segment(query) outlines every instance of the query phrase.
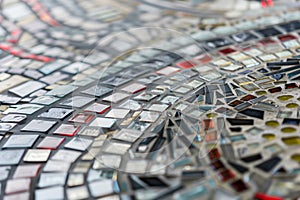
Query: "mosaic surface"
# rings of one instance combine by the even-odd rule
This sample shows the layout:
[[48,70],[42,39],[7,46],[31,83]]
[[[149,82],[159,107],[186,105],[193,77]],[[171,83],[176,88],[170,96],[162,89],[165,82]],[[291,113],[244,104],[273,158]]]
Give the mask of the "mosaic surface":
[[297,199],[300,195],[299,179],[300,157],[300,106],[299,82],[300,78],[300,12],[297,4],[266,8],[246,16],[233,19],[206,18],[168,10],[164,10],[134,1],[65,0],[61,1],[31,0],[1,1],[0,50],[0,173],[1,199],[104,199],[108,200],[153,199],[174,199],[178,200],[201,199]]

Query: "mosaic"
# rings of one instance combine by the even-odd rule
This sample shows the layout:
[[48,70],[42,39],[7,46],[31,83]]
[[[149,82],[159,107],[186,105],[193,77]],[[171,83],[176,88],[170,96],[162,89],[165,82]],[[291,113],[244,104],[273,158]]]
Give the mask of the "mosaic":
[[0,168],[1,199],[91,199],[121,200],[140,199],[174,199],[178,200],[201,199],[296,199],[300,197],[299,181],[300,157],[300,94],[299,90],[300,70],[300,13],[298,4],[276,4],[271,1],[255,2],[259,7],[256,13],[250,11],[244,16],[238,14],[220,18],[205,17],[194,14],[203,7],[202,1],[195,1],[197,6],[192,13],[184,13],[186,4],[181,4],[185,8],[171,11],[152,6],[157,2],[77,0],[50,1],[42,0],[1,1],[0,34]]

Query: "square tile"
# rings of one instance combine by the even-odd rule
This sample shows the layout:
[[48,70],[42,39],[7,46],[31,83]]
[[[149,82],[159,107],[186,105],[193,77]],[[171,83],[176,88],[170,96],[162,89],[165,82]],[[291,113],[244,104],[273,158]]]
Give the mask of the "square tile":
[[20,122],[26,119],[27,117],[26,115],[18,114],[7,114],[9,115],[5,115],[3,118],[2,117],[0,121],[5,122]]
[[66,139],[64,138],[54,137],[50,136],[46,136],[38,145],[37,148],[42,149],[57,149],[62,142]]
[[[105,180],[101,180],[93,182],[89,184],[89,189],[93,197],[100,197],[115,193],[114,192],[113,184],[114,186],[113,180],[105,179],[107,180],[103,179]],[[101,190],[99,190],[99,188],[104,188]]]
[[118,106],[118,107],[122,108],[137,111],[135,110],[140,110],[142,107],[141,103],[137,102],[138,101],[130,100],[130,99],[126,101]]
[[13,178],[30,178],[35,177],[37,176],[39,171],[41,167],[41,165],[39,164],[31,164],[27,165],[19,165],[16,170],[14,174]]
[[21,159],[23,155],[25,150],[21,149],[19,150],[1,150],[0,153],[0,165],[14,165],[18,164]]
[[159,118],[160,114],[156,112],[148,111],[142,111],[139,117],[139,121],[144,122],[154,122]]
[[132,143],[136,141],[143,133],[143,132],[137,130],[129,129],[121,129],[119,132],[113,135],[113,139],[119,140]]
[[39,132],[46,132],[50,130],[57,122],[55,121],[38,120],[32,120],[32,121],[28,123],[25,127],[20,130],[24,131]]
[[110,142],[104,149],[103,151],[107,153],[117,154],[122,155],[126,153],[129,149],[131,146],[131,144],[127,144],[118,142]]
[[178,68],[173,67],[169,66],[170,67],[166,67],[162,69],[157,71],[156,73],[162,75],[166,75],[166,76],[180,71],[180,69]]
[[71,150],[60,149],[60,151],[59,149],[51,159],[53,160],[57,160],[67,162],[75,162],[81,154],[80,152]]
[[93,140],[84,138],[76,137],[75,137],[65,145],[64,146],[65,148],[77,150],[82,151],[84,151],[92,144]]
[[87,186],[77,186],[79,187],[75,187],[69,188],[67,189],[67,193],[68,199],[73,200],[84,199],[88,199],[89,197],[89,193],[86,187]]
[[52,187],[43,189],[39,189],[35,190],[35,199],[38,200],[47,200],[50,195],[53,199],[64,199],[64,188],[60,186],[54,186],[56,187]]
[[70,137],[75,135],[76,134],[77,134],[81,127],[79,126],[74,125],[70,124],[63,124],[59,126],[53,133],[54,134],[56,134],[64,136],[68,136]]
[[50,155],[51,151],[52,150],[35,149],[29,149],[26,153],[23,159],[23,161],[28,162],[46,162],[48,159]]
[[30,198],[30,193],[28,192],[22,192],[20,193],[19,193],[7,195],[4,196],[4,200],[29,200]]
[[166,110],[169,106],[170,105],[162,104],[152,104],[148,109],[148,110],[153,111],[162,112]]
[[83,96],[73,96],[73,97],[66,100],[60,103],[62,105],[78,108],[80,108],[84,106],[93,101],[94,101],[94,98],[87,97]]
[[10,194],[20,192],[24,192],[29,190],[30,189],[31,179],[29,178],[22,178],[20,179],[14,179],[8,180],[6,186],[5,190],[5,194]]
[[38,139],[39,135],[13,135],[11,136],[10,136],[6,143],[3,146],[3,148],[18,148],[22,147],[25,148],[32,147],[32,146],[37,139]]
[[128,92],[134,94],[146,89],[146,85],[141,84],[137,83],[133,83],[121,89],[123,91]]
[[63,119],[67,116],[73,112],[73,110],[72,109],[56,108],[50,108],[48,111],[43,113],[38,116],[39,117],[55,119]]
[[105,118],[99,117],[95,119],[89,126],[92,126],[106,128],[110,128],[115,124],[116,120],[116,119]]
[[[66,173],[58,172],[60,173],[41,173],[40,178],[38,184],[38,186],[42,188],[46,187],[55,186],[63,186],[65,184],[66,180]],[[52,198],[53,196],[53,194],[47,194],[50,195]]]
[[113,103],[117,103],[129,97],[131,95],[127,94],[118,92],[116,92],[112,94],[111,95],[104,98],[103,101],[107,101]]
[[101,86],[94,86],[86,90],[82,91],[82,93],[87,94],[94,96],[99,97],[103,96],[113,91],[112,89],[107,87]]
[[43,169],[43,172],[68,172],[69,169],[71,165],[71,163],[62,161],[54,160],[48,160]]
[[78,113],[69,120],[71,122],[77,123],[81,123],[86,124],[93,120],[94,116],[94,115],[87,113]]
[[106,112],[106,111],[110,109],[110,106],[108,105],[103,104],[99,103],[94,103],[92,104],[86,108],[85,109],[84,111],[93,112],[100,114],[102,114]]
[[9,131],[14,128],[17,124],[15,123],[0,123],[0,131],[6,132]]
[[136,100],[149,101],[155,98],[156,96],[157,98],[157,95],[144,92],[140,94],[133,98]]
[[112,109],[107,113],[105,117],[110,118],[114,118],[123,119],[127,116],[130,111],[131,110],[125,109],[120,109],[114,108]]

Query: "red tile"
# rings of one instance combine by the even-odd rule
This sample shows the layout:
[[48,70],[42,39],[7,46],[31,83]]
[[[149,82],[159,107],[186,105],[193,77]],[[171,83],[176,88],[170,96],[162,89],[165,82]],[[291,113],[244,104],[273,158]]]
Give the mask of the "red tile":
[[280,87],[274,87],[276,88],[272,88],[268,90],[270,93],[275,93],[283,91],[282,90],[282,88]]
[[22,50],[18,49],[13,49],[9,50],[9,53],[16,56],[20,55],[24,52]]
[[12,48],[12,45],[10,44],[0,44],[0,49],[3,49],[1,50],[7,51]]
[[220,179],[224,182],[229,180],[235,177],[234,173],[230,170],[228,169],[225,170],[219,173]]
[[210,159],[212,160],[217,159],[221,157],[221,155],[218,149],[214,148],[213,150],[212,148],[208,154]]
[[186,69],[194,67],[198,64],[192,61],[183,61],[181,62],[176,63],[176,65],[182,68]]
[[216,141],[218,137],[217,138],[217,133],[214,129],[213,131],[207,132],[206,131],[205,138],[205,139],[207,142]]
[[210,55],[204,54],[199,56],[198,56],[194,58],[195,60],[202,63],[202,64],[210,62],[212,59],[212,57],[208,56]]
[[237,100],[234,101],[230,103],[229,102],[229,106],[235,107],[236,106],[242,103],[243,103],[243,101]]
[[234,189],[236,192],[242,192],[248,189],[247,185],[245,184],[243,180],[239,179],[240,180],[235,181],[232,183],[231,184],[231,185]]
[[262,200],[285,200],[283,198],[269,195],[262,193],[256,193],[255,195],[255,199]]
[[227,48],[219,50],[220,53],[226,55],[231,53],[236,52],[236,50],[232,48],[228,47],[230,48]]
[[216,161],[211,163],[211,167],[212,166],[214,170],[218,170],[223,169],[225,168],[224,164],[219,160]]
[[206,130],[211,129],[215,127],[214,124],[213,120],[209,119],[204,119],[203,121],[203,125],[202,123],[204,130]]
[[287,35],[278,36],[279,40],[282,42],[290,40],[297,39],[295,36],[289,34]]
[[290,89],[294,88],[299,87],[296,83],[287,83],[289,84],[285,84],[285,89]]
[[267,46],[265,45],[276,44],[276,41],[273,40],[269,38],[266,38],[258,42],[261,44]]
[[46,62],[46,63],[54,61],[54,60],[55,59],[44,56],[36,56],[35,60],[42,61],[42,62]]
[[273,0],[262,0],[261,2],[261,6],[264,7],[269,7],[274,5]]
[[240,99],[243,101],[247,101],[257,98],[256,96],[249,94]]

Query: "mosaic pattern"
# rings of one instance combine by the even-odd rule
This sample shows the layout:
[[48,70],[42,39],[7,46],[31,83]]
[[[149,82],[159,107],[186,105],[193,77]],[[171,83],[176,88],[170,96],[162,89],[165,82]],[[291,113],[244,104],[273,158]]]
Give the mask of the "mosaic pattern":
[[297,199],[300,194],[298,185],[300,155],[299,151],[300,97],[299,89],[300,13],[298,7],[269,8],[267,14],[246,19],[236,19],[231,21],[206,19],[158,10],[135,2],[79,0],[49,1],[42,0],[1,1],[0,47],[1,51],[0,84],[0,165],[1,199],[186,199]]
[[[179,12],[184,12],[198,16],[205,17],[205,18],[212,17],[222,17],[235,18],[247,15],[251,15],[251,12],[256,11],[264,11],[260,9],[269,6],[273,6],[274,4],[272,0],[253,1],[241,0],[228,0],[225,5],[223,0],[216,0],[212,3],[211,1],[207,0],[139,0],[139,2],[150,5],[160,8],[172,10]],[[289,1],[276,1],[276,5],[282,4],[284,7]]]

